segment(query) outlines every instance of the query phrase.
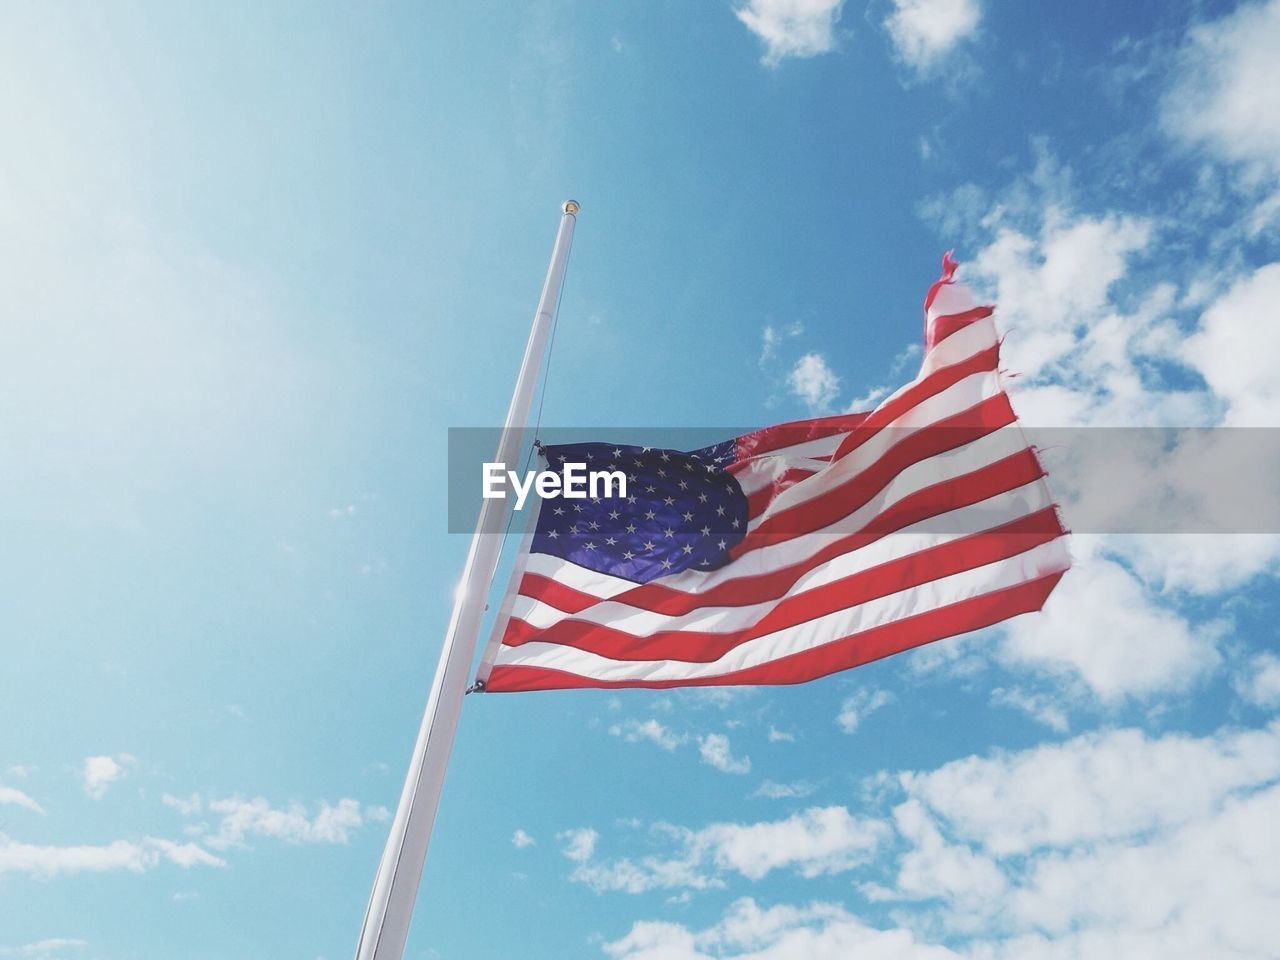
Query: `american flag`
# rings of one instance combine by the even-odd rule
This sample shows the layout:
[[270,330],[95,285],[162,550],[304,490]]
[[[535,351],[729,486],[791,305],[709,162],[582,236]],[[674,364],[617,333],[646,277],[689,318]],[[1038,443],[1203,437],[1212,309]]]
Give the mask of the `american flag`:
[[956,265],[949,255],[925,302],[925,347],[920,373],[872,411],[775,425],[698,451],[680,451],[598,443],[542,448],[550,466],[569,461],[625,473],[628,496],[548,500],[518,561],[478,675],[486,692],[588,687],[651,687],[799,683],[1039,609],[1069,565],[1067,538],[1035,451],[1027,442],[1005,393],[992,307],[979,305],[954,276]]

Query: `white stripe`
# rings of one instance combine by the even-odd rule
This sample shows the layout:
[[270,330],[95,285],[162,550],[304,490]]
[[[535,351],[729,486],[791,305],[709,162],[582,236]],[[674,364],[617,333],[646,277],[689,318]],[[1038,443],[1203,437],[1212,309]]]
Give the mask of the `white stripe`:
[[858,476],[874,466],[896,445],[944,420],[968,410],[1003,392],[1000,378],[994,370],[970,375],[915,406],[874,434],[863,444],[829,465],[819,474],[796,483],[779,494],[752,524],[758,526],[759,522],[819,497],[831,489]]
[[[654,581],[672,589],[698,595],[729,580],[764,573],[794,564],[815,553],[835,535],[846,535],[864,528],[880,514],[906,497],[932,486],[950,481],[1027,449],[1027,443],[1019,429],[1003,428],[988,433],[968,444],[917,462],[899,473],[879,492],[859,508],[823,529],[759,548],[718,569],[710,571],[688,570]],[[528,571],[547,577],[578,591],[606,599],[636,587],[634,582],[600,573],[554,556],[534,552],[529,558]]]
[[742,466],[731,472],[747,496],[769,485],[789,470],[795,469],[804,470],[811,474],[825,468],[830,461],[804,458],[777,457],[771,454],[752,458],[742,462]]
[[678,616],[653,612],[618,601],[603,601],[573,615],[527,596],[519,596],[511,609],[511,617],[542,631],[562,621],[586,622],[614,628],[642,638],[661,632],[684,630],[725,633],[752,627],[781,602],[859,572],[933,548],[988,531],[1048,507],[1052,502],[1045,484],[1037,481],[1015,490],[910,527],[834,558],[804,574],[784,595],[750,605],[703,607]]
[[617,661],[563,645],[535,642],[513,648],[501,647],[498,660],[499,665],[539,667],[608,682],[682,680],[717,677],[813,649],[843,638],[968,599],[1030,582],[1070,566],[1065,536],[1018,555],[846,609],[739,644],[713,662],[699,663],[669,660],[651,661]]
[[961,282],[954,281],[940,285],[927,312],[928,321],[931,325],[939,317],[963,313],[974,308],[978,305],[969,288]]

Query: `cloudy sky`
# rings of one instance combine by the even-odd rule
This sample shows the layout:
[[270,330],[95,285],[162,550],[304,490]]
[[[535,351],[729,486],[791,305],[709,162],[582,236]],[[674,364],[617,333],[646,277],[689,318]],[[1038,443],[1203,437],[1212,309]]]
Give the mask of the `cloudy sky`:
[[[0,482],[0,956],[41,960],[336,960],[350,955],[432,673],[467,538],[446,532],[446,428],[495,425],[505,410],[563,198],[583,203],[544,405],[548,424],[607,427],[750,426],[869,405],[910,377],[919,359],[920,301],[951,246],[967,280],[998,304],[1017,410],[1030,426],[1277,426],[1280,407],[1280,2],[1020,4],[1003,0],[753,0],[536,3],[6,4],[0,7]],[[1266,534],[1118,536],[1079,531],[1075,564],[1044,613],[797,688],[468,697],[407,956],[418,960],[581,957],[602,960],[834,960],[838,958],[1273,958],[1280,949],[1279,540]]]

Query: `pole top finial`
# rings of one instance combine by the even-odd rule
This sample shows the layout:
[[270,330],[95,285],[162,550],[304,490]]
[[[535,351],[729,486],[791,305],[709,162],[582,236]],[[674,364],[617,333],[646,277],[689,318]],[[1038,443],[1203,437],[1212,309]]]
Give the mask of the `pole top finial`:
[[565,214],[576,215],[580,209],[580,204],[576,201],[571,199],[565,201],[562,205],[562,209]]

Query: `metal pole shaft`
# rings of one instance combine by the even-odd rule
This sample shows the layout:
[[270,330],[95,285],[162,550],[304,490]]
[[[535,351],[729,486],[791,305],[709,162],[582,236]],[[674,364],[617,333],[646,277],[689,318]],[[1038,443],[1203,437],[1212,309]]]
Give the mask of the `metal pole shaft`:
[[[496,532],[506,509],[506,500],[483,499],[437,668],[400,799],[375,880],[356,951],[356,960],[401,960],[476,646],[479,628],[503,543]],[[514,467],[524,442],[524,435],[536,387],[538,372],[555,316],[578,209],[576,201],[565,202],[549,266],[495,459]]]

